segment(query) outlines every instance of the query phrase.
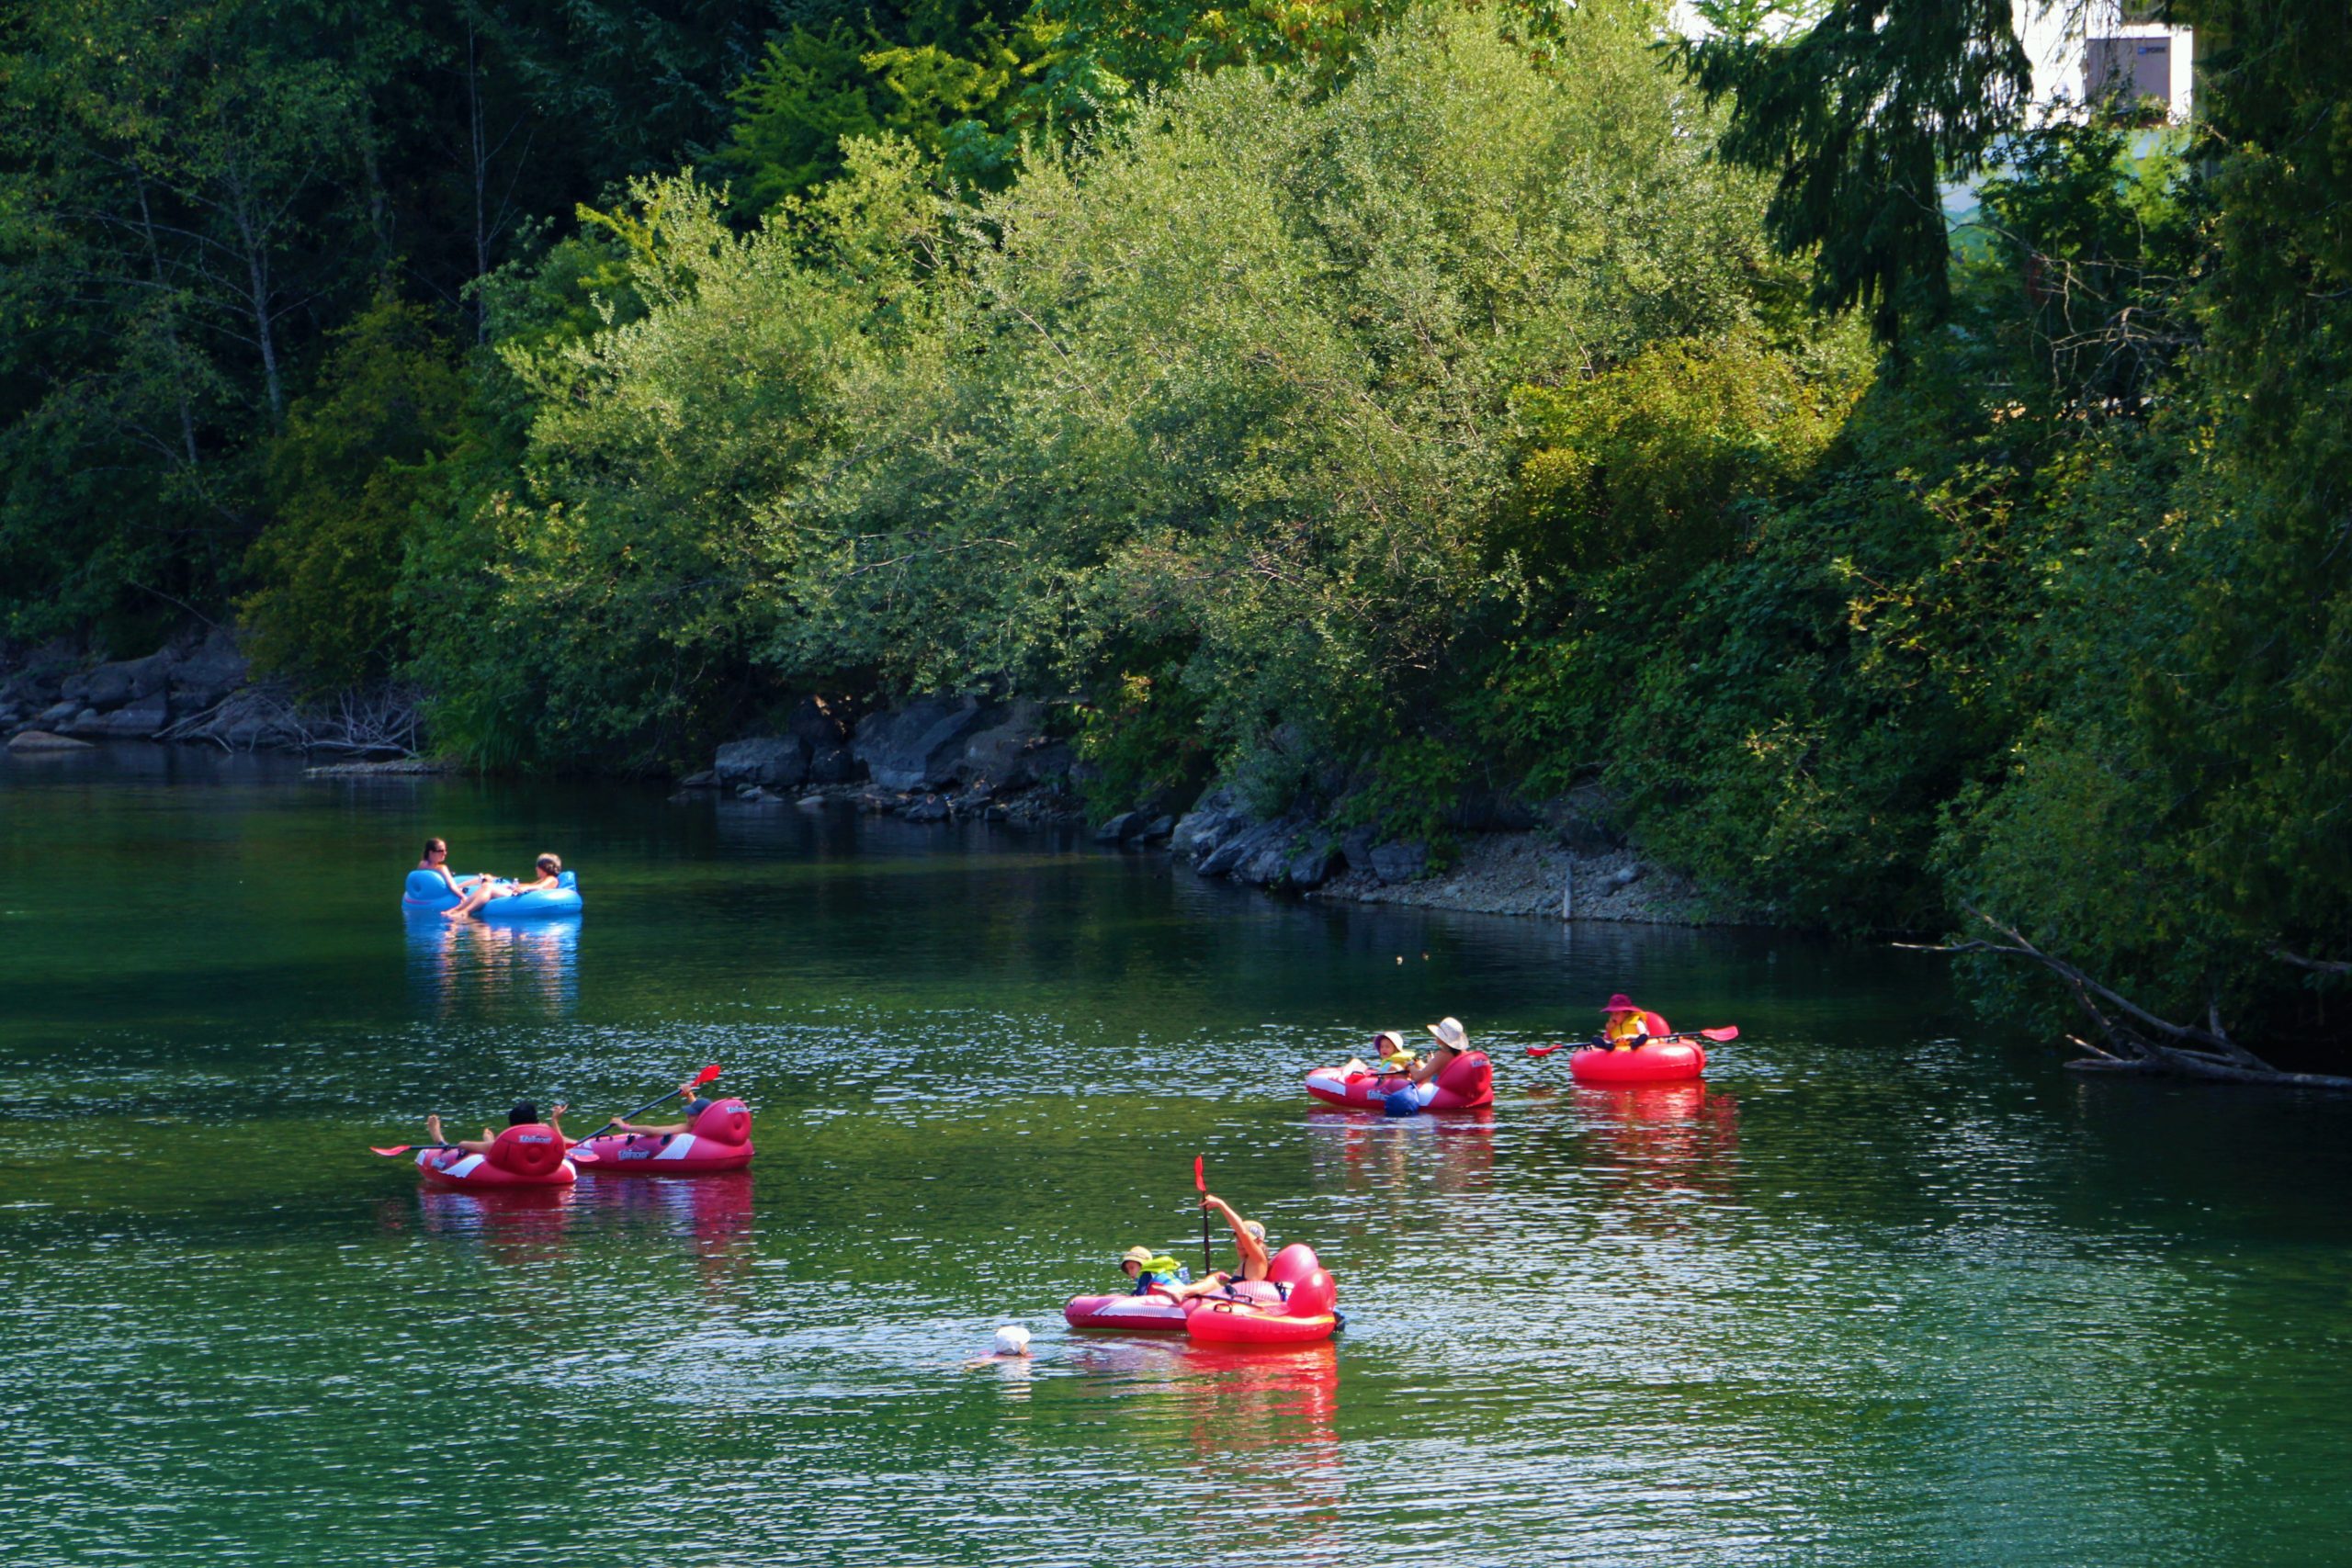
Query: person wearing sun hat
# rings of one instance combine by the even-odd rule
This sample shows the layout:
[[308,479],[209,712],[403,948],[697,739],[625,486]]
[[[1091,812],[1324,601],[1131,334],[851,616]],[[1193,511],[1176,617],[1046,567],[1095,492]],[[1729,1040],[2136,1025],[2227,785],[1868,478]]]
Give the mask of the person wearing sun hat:
[[1612,995],[1602,1009],[1603,1025],[1601,1043],[1608,1049],[1620,1051],[1636,1048],[1651,1036],[1650,1015],[1635,1004],[1628,995],[1621,992]]
[[1175,1298],[1181,1286],[1190,1283],[1189,1271],[1173,1258],[1156,1254],[1148,1247],[1137,1246],[1129,1247],[1122,1257],[1121,1269],[1134,1283],[1130,1294],[1140,1295],[1158,1293]]
[[1408,1076],[1415,1085],[1427,1084],[1455,1059],[1470,1050],[1465,1029],[1457,1019],[1447,1017],[1427,1028],[1437,1043],[1437,1048],[1415,1066]]

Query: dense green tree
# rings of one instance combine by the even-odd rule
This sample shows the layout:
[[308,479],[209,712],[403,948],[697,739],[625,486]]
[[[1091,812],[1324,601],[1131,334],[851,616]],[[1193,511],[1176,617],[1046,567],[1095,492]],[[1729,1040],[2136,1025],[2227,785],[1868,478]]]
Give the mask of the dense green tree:
[[241,605],[258,660],[321,690],[344,689],[385,679],[407,656],[406,635],[393,601],[416,508],[441,499],[429,459],[457,445],[469,410],[469,383],[430,312],[386,296],[335,333],[314,390],[295,402],[284,430],[266,447],[265,461],[272,524],[253,547],[252,576],[262,585]]

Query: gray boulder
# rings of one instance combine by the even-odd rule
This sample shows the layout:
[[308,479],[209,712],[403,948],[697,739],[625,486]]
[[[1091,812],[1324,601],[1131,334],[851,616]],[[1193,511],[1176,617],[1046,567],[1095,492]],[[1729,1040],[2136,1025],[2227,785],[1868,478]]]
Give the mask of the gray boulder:
[[1035,701],[1023,700],[1014,702],[1001,719],[973,732],[964,745],[963,773],[968,779],[982,780],[1000,789],[1015,789],[1031,784],[1041,778],[1040,762],[1049,762],[1048,754],[1062,750],[1039,732],[1045,710]]
[[170,723],[168,697],[160,688],[109,711],[100,712],[95,706],[77,716],[67,733],[85,739],[139,739],[151,737]]
[[216,629],[201,646],[169,668],[168,687],[175,713],[191,714],[213,706],[246,682],[250,665],[227,632]]
[[740,739],[718,748],[712,770],[720,787],[752,784],[797,789],[808,777],[808,753],[804,742],[796,737]]
[[1144,827],[1139,836],[1143,841],[1152,843],[1166,841],[1172,836],[1175,821],[1174,817],[1163,814],[1153,818]]
[[865,764],[858,761],[847,745],[837,745],[814,752],[810,757],[807,782],[812,784],[847,784],[855,782],[866,775]]
[[1369,868],[1383,883],[1400,883],[1414,880],[1424,874],[1427,869],[1428,852],[1426,843],[1418,840],[1374,845],[1368,853]]
[[7,750],[17,753],[60,752],[92,749],[89,742],[35,729],[23,731],[11,738],[7,743]]
[[837,705],[813,694],[801,698],[786,720],[784,730],[786,734],[800,739],[812,754],[847,746],[850,733]]
[[964,747],[972,734],[984,727],[990,712],[978,698],[922,698],[896,712],[871,714],[860,724],[851,750],[867,767],[875,783],[888,790],[935,789],[961,779]]
[[1222,789],[1203,796],[1193,807],[1172,825],[1170,847],[1178,854],[1197,858],[1213,851],[1233,832],[1247,824],[1246,815]]
[[903,814],[904,819],[911,823],[927,824],[945,821],[951,815],[951,808],[945,801],[933,794],[909,806]]
[[1267,847],[1282,829],[1279,824],[1261,824],[1242,829],[1220,840],[1197,860],[1195,869],[1204,877],[1226,875],[1235,872],[1247,860]]
[[1124,842],[1138,836],[1146,825],[1145,818],[1138,813],[1130,811],[1118,814],[1106,820],[1093,834],[1096,842]]
[[73,701],[61,701],[34,715],[34,723],[48,728],[55,728],[70,723],[82,710],[82,705]]
[[78,699],[84,706],[104,712],[169,690],[171,660],[167,653],[157,653],[140,660],[106,663],[82,674],[69,678],[62,684],[61,694],[64,699]]
[[1230,874],[1234,880],[1254,886],[1271,886],[1280,885],[1286,876],[1293,855],[1289,834],[1285,833],[1263,843],[1252,852],[1241,858]]
[[1292,886],[1303,890],[1318,888],[1330,880],[1340,860],[1337,847],[1328,840],[1293,854],[1284,868],[1284,879]]

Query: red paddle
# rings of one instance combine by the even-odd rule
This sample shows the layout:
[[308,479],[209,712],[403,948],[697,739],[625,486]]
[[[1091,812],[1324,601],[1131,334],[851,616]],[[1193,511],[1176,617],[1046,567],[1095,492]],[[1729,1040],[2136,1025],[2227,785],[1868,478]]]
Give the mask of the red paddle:
[[[1203,1232],[1204,1277],[1214,1271],[1212,1258],[1209,1218],[1205,1202],[1201,1209]],[[1206,1192],[1204,1170],[1204,1157],[1196,1155],[1194,1170],[1196,1190],[1205,1198]]]
[[[641,1115],[683,1092],[682,1090],[672,1090],[639,1107],[624,1116],[608,1122],[595,1133],[588,1134],[588,1139],[599,1136],[619,1122]],[[705,1067],[687,1087],[697,1089],[714,1080],[722,1074],[721,1065],[714,1063]],[[571,1140],[575,1145],[586,1139]]]
[[[1692,1032],[1681,1032],[1647,1042],[1654,1044],[1697,1037],[1719,1043],[1732,1041],[1739,1038],[1739,1031],[1735,1025]],[[1566,1046],[1569,1043],[1563,1042],[1527,1048],[1526,1055],[1535,1057],[1546,1056]],[[1576,1043],[1582,1049],[1588,1043]]]

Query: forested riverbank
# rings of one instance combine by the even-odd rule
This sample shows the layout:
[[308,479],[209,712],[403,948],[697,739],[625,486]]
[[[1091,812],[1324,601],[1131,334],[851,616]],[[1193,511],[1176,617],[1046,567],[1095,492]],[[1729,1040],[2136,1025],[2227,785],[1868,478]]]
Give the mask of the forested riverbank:
[[[842,714],[944,694],[1032,701],[1093,815],[1178,813],[1212,784],[1259,821],[1431,847],[1504,821],[1619,842],[1762,919],[1855,931],[1971,934],[1979,910],[2154,1014],[2095,1040],[2177,1067],[2352,1066],[2342,987],[2352,948],[2348,314],[2345,19],[2244,0],[2176,6],[2199,30],[2200,122],[2172,132],[2103,119],[2029,132],[2008,6],[1842,3],[1770,43],[1756,6],[1705,6],[1728,30],[1691,51],[1650,6],[1167,8],[1046,0],[1033,7],[701,12],[458,6],[422,19],[232,5],[162,18],[134,6],[29,6],[0,35],[12,117],[0,163],[9,332],[0,372],[0,604],[15,654],[136,657],[212,619],[290,694],[416,691],[434,749],[488,769],[699,771],[723,740],[786,733],[811,693]],[[1987,1004],[2081,1032],[2066,984],[1981,959]],[[1947,245],[1937,174],[1981,175],[1982,214]]]

